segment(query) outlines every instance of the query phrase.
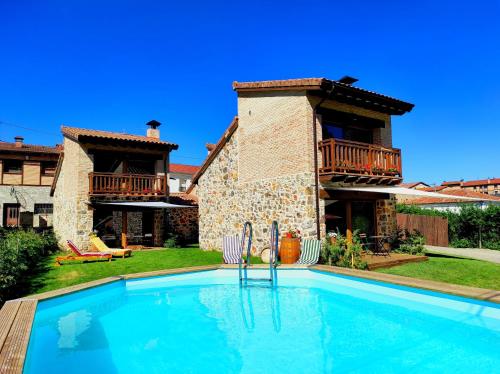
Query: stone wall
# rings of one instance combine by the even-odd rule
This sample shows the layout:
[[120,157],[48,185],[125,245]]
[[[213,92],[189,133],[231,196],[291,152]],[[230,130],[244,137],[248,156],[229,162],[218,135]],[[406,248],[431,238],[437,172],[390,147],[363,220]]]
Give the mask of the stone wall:
[[153,233],[153,245],[158,247],[163,246],[165,239],[164,231],[165,225],[165,213],[163,209],[156,209],[154,210],[153,219],[154,228]]
[[54,230],[60,241],[60,243],[64,248],[66,240],[71,240],[83,250],[88,249],[89,245],[88,235],[91,233],[93,225],[93,211],[88,204],[88,194],[89,190],[88,175],[93,169],[93,158],[78,143],[65,137],[64,140],[64,158],[54,194],[54,214],[53,218]]
[[[141,236],[143,231],[142,224],[142,212],[132,211],[127,213],[127,233],[130,235]],[[121,234],[122,230],[122,211],[113,211],[113,228],[117,234]]]
[[253,224],[254,236],[254,248],[257,253],[269,245],[270,227],[273,220],[278,220],[281,233],[289,229],[299,229],[303,234],[303,238],[311,238],[316,236],[314,201],[314,172],[305,172],[241,183],[238,177],[238,141],[240,137],[239,127],[199,180],[197,192],[199,207],[200,245],[202,249],[221,249],[223,236],[240,234],[244,223],[249,220]]
[[394,197],[389,199],[379,200],[376,201],[376,213],[377,235],[386,235],[390,236],[395,232],[397,228],[396,213],[396,201]]
[[177,208],[168,210],[168,232],[170,232],[179,235],[184,242],[192,243],[198,241],[199,230],[198,219],[198,207],[191,207],[187,208]]
[[0,225],[3,226],[4,213],[4,204],[20,204],[21,219],[25,212],[34,213],[34,204],[52,204],[53,200],[50,194],[50,187],[42,186],[0,186],[0,213]]

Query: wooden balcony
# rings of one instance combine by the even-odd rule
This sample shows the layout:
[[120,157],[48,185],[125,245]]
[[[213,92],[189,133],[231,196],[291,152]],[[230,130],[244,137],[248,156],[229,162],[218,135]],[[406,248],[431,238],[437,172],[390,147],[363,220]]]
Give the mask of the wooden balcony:
[[398,184],[402,179],[402,172],[401,153],[400,149],[386,148],[378,145],[338,139],[328,139],[319,142],[319,148],[321,152],[322,160],[322,165],[319,169],[320,178],[322,182],[331,181],[363,183],[374,184]]
[[125,198],[134,197],[164,197],[168,195],[168,186],[166,176],[131,174],[101,173],[93,172],[89,174],[89,195],[92,197],[121,197]]

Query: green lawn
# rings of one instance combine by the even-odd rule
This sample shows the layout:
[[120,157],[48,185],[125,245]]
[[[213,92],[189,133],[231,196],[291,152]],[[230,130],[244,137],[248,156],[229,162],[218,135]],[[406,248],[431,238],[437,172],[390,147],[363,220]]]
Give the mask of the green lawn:
[[384,273],[451,283],[462,285],[499,290],[500,290],[500,264],[468,259],[436,256],[431,256],[428,261],[415,263],[411,263],[395,267],[375,270]]
[[69,286],[110,276],[174,268],[219,264],[222,264],[222,253],[215,251],[203,251],[194,246],[189,248],[170,249],[150,251],[137,251],[133,252],[132,257],[123,259],[121,258],[113,259],[112,262],[65,263],[61,266],[55,266],[54,261],[55,255],[47,259],[37,274],[32,277],[29,281],[28,293],[38,293]]

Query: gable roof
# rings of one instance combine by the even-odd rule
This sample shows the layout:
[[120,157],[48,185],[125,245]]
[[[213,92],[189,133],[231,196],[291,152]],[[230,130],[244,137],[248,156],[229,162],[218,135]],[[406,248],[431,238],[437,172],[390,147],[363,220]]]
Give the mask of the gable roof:
[[467,181],[463,182],[462,186],[467,187],[473,186],[490,185],[500,184],[500,178],[493,178],[489,179],[477,180]]
[[[448,195],[454,195],[458,197],[467,197],[479,199],[475,201],[491,201],[500,203],[500,197],[485,194],[472,191],[462,190],[452,190],[448,189],[442,193]],[[460,203],[470,203],[471,201],[450,198],[449,196],[443,196],[443,198],[431,197],[425,197],[412,200],[405,202],[408,204],[422,205],[431,204]]]
[[146,144],[152,144],[170,147],[172,149],[178,149],[178,145],[173,143],[161,140],[157,138],[123,133],[105,131],[63,126],[61,128],[63,135],[77,142],[97,140],[102,139],[122,141]]
[[25,144],[23,143],[20,147],[14,143],[8,142],[4,142],[0,141],[0,151],[16,152],[21,153],[38,153],[51,154],[58,155],[61,151],[61,146],[47,146],[39,145]]
[[409,182],[407,183],[403,183],[399,184],[400,187],[411,188],[413,188],[419,185],[420,184],[425,185],[423,186],[429,187],[429,185],[423,182]]
[[233,81],[233,89],[238,92],[273,91],[288,91],[292,90],[321,91],[328,93],[331,99],[371,109],[380,112],[392,114],[401,115],[412,110],[415,105],[386,95],[384,95],[335,80],[331,80],[326,78],[302,78],[300,79],[274,80],[265,81],[243,82]]
[[169,167],[169,171],[172,173],[178,173],[194,175],[195,174],[200,170],[200,167],[198,166],[182,164],[176,164],[170,163]]
[[199,179],[210,165],[223,148],[224,146],[231,137],[234,132],[238,126],[238,118],[239,117],[235,116],[229,126],[216,144],[214,149],[210,153],[204,161],[201,166],[199,171],[194,175],[190,186],[189,187],[186,192],[191,193],[197,183]]

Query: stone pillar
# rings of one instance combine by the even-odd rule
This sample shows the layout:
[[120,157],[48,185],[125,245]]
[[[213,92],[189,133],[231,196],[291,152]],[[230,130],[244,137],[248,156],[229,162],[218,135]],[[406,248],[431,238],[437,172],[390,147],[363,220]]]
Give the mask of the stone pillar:
[[391,199],[377,200],[376,203],[376,213],[377,231],[377,235],[385,235],[389,236],[393,234],[397,229],[396,212],[396,201],[394,197],[389,198]]
[[163,246],[165,238],[164,237],[164,231],[165,223],[164,225],[165,218],[165,214],[163,209],[159,209],[154,211],[154,217],[153,219],[154,223],[153,238],[153,242],[154,246],[159,246],[157,247]]

